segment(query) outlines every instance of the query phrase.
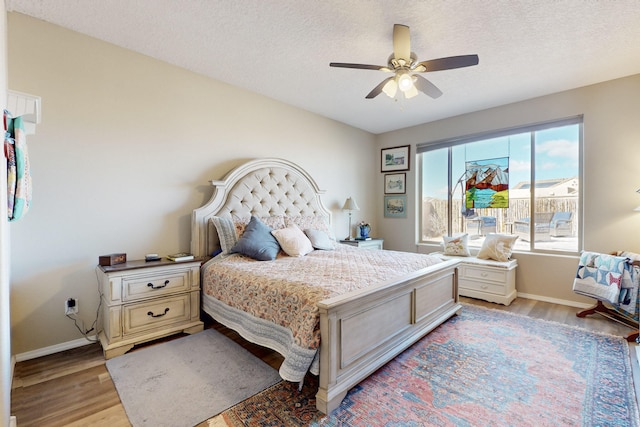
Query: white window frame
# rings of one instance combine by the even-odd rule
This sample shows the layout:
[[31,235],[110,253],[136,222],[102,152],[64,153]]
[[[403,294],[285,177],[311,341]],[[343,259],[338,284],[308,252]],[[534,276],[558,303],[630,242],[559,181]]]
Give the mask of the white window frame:
[[[583,247],[583,228],[584,183],[583,150],[584,144],[583,121],[583,115],[571,117],[498,130],[479,133],[460,137],[445,139],[428,143],[417,144],[416,149],[418,172],[418,185],[417,204],[418,208],[417,231],[419,244],[430,244],[439,243],[432,240],[424,240],[422,231],[423,205],[422,201],[423,195],[422,185],[423,181],[422,153],[444,148],[448,148],[448,168],[449,172],[448,181],[449,205],[447,223],[447,233],[451,234],[453,213],[451,191],[454,177],[451,176],[452,162],[452,147],[489,139],[524,133],[531,133],[531,152],[530,157],[531,161],[530,182],[535,184],[535,132],[553,128],[571,125],[578,125],[578,177],[579,181],[578,198],[576,217],[578,222],[577,233],[577,247],[575,251],[565,251],[550,249],[544,249],[536,247],[534,235],[535,227],[530,227],[530,236],[528,252],[572,255],[579,254]],[[532,184],[530,198],[530,219],[535,217],[535,185]]]

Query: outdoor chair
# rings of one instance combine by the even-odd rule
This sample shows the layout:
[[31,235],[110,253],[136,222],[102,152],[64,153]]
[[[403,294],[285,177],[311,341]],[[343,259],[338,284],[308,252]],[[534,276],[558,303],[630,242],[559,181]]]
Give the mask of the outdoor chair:
[[484,236],[489,233],[497,233],[497,221],[496,217],[490,216],[472,216],[467,218],[466,219],[466,226],[468,231],[470,235],[477,235]]
[[[535,213],[534,230],[535,232],[534,237],[536,241],[547,241],[551,240],[551,221],[554,215],[552,212],[541,212]],[[521,240],[530,241],[530,218],[524,218],[514,221],[514,232]]]
[[550,223],[550,235],[554,237],[569,236],[573,236],[572,225],[572,220],[573,212],[556,212],[553,216]]

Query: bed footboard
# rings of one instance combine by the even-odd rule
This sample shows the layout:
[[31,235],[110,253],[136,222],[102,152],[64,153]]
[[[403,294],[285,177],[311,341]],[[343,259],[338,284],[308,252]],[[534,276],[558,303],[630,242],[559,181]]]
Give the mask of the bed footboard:
[[324,300],[319,303],[321,336],[320,361],[320,384],[316,399],[317,410],[328,414],[338,407],[350,389],[432,330],[462,309],[458,297],[457,260],[451,260],[423,269],[399,280]]

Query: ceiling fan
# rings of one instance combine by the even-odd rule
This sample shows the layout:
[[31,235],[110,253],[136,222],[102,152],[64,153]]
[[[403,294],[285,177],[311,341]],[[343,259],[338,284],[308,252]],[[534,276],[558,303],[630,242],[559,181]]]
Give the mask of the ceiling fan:
[[389,56],[387,66],[331,62],[329,66],[334,67],[376,70],[393,73],[394,75],[384,80],[379,84],[367,95],[365,99],[373,99],[382,92],[393,98],[399,88],[406,98],[413,98],[420,91],[433,98],[437,98],[443,94],[434,84],[417,73],[437,71],[459,68],[476,65],[479,63],[478,55],[471,55],[453,56],[418,62],[416,54],[410,50],[410,34],[409,27],[401,24],[395,24],[393,32],[393,53]]

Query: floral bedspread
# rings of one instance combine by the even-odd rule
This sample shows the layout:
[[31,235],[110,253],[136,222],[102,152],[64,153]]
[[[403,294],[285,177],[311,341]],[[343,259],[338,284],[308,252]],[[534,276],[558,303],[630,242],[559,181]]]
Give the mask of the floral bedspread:
[[239,254],[214,258],[203,267],[203,292],[234,308],[291,329],[296,346],[309,349],[317,349],[320,343],[319,312],[316,303],[324,299],[394,279],[441,262],[438,258],[422,254],[392,251],[365,250],[339,244],[337,249],[332,251],[317,250],[303,257],[290,257],[282,253],[273,261],[257,261]]

